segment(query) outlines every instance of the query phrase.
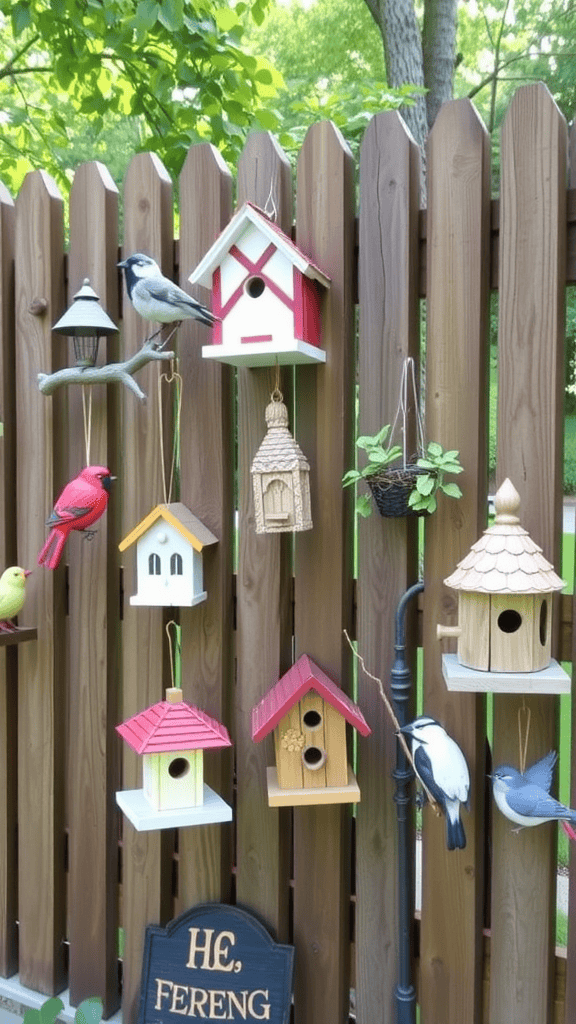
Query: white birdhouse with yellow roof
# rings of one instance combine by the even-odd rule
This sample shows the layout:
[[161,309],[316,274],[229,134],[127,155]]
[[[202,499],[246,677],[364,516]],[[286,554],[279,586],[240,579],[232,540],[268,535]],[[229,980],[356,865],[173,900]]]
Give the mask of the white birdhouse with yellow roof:
[[120,551],[124,551],[136,542],[136,564],[137,592],[130,599],[131,605],[190,607],[204,601],[207,595],[203,588],[203,549],[217,542],[217,538],[182,502],[158,505],[119,544]]
[[527,692],[556,693],[569,691],[569,677],[551,656],[552,610],[554,592],[562,589],[564,584],[537,545],[522,526],[517,515],[521,499],[510,480],[506,479],[495,496],[496,519],[444,583],[458,593],[459,626],[437,626],[438,639],[457,637],[457,654],[443,655],[443,672],[448,689],[490,692]]

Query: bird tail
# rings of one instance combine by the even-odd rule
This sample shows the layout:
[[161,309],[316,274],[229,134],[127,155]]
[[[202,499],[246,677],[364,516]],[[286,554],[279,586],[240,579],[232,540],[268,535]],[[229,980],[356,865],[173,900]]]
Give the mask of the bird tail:
[[446,842],[448,850],[463,849],[466,847],[466,838],[464,828],[458,811],[457,816],[452,821],[448,814],[446,816]]
[[561,825],[566,834],[570,840],[576,842],[576,831],[572,827],[567,821],[561,821]]
[[62,553],[66,539],[66,534],[59,530],[52,529],[43,547],[38,556],[37,561],[38,565],[43,565],[49,569],[54,569],[58,566]]
[[197,319],[202,323],[209,327],[213,326],[216,322],[221,322],[221,318],[217,316],[205,307],[201,307],[201,308],[198,312]]

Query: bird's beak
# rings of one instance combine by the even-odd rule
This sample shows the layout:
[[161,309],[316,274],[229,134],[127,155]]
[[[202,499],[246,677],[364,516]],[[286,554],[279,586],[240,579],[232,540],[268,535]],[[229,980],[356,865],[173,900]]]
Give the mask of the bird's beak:
[[24,577],[27,577],[32,574],[32,570],[23,570]]
[[110,475],[109,478],[110,481],[116,480],[117,478],[118,477],[114,475]]
[[117,267],[121,268],[125,268],[127,264],[126,265],[126,261],[121,261],[117,263]]

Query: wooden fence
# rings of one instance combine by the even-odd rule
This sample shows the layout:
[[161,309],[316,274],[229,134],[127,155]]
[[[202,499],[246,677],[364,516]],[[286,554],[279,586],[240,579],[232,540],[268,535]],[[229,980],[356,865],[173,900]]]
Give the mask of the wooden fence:
[[[540,1024],[571,1020],[576,1000],[576,931],[570,928],[567,952],[554,952],[556,831],[547,826],[517,834],[484,797],[487,765],[485,701],[481,696],[446,692],[434,625],[455,621],[455,597],[441,583],[485,527],[487,502],[488,308],[491,288],[499,292],[498,482],[509,474],[522,496],[522,522],[559,568],[561,531],[564,295],[576,277],[576,180],[576,158],[566,179],[568,139],[564,120],[543,85],[518,90],[501,131],[501,200],[491,200],[489,138],[473,106],[465,99],[444,105],[428,142],[428,211],[419,211],[419,154],[397,114],[384,112],[369,123],[360,153],[357,219],[353,157],[333,124],[320,122],[309,130],[296,167],[295,238],[332,280],[322,322],[327,365],[282,372],[281,387],[296,409],[295,434],[310,462],[314,530],[297,536],[255,535],[249,466],[265,430],[264,411],[275,379],[272,369],[235,371],[199,357],[206,330],[188,322],[179,332],[179,365],[183,380],[180,498],[221,539],[206,561],[206,603],[177,613],[182,629],[183,695],[229,725],[234,752],[208,758],[208,782],[234,804],[234,824],[138,834],[118,813],[113,792],[140,784],[140,764],[115,733],[115,724],[161,698],[170,678],[165,610],[132,607],[133,553],[122,567],[117,544],[162,498],[156,363],[138,374],[148,405],[117,386],[93,388],[91,462],[108,464],[118,479],[93,543],[71,535],[65,567],[33,572],[20,624],[37,626],[38,640],[0,649],[0,974],[49,995],[69,986],[71,1003],[100,994],[108,1016],[122,1003],[125,1024],[136,1021],[145,928],[204,900],[236,903],[257,913],[278,939],[296,945],[294,1024],[334,1024],[348,1020],[350,987],[355,989],[356,1019],[363,1024],[394,1021],[393,992],[397,979],[396,824],[393,794],[394,735],[373,682],[360,674],[358,698],[373,734],[358,743],[357,773],[363,796],[355,818],[346,806],[269,809],[264,785],[272,747],[250,740],[250,710],[272,683],[305,651],[349,691],[354,671],[342,629],[353,631],[370,671],[387,681],[393,654],[393,622],[397,601],[418,574],[414,526],[374,516],[359,524],[358,582],[353,587],[352,496],[339,483],[354,457],[354,384],[359,381],[360,432],[371,433],[394,416],[403,358],[419,355],[420,297],[426,296],[426,435],[461,451],[463,499],[444,503],[426,525],[423,610],[424,704],[463,745],[474,785],[465,851],[446,852],[442,823],[424,811],[422,914],[416,931],[418,992],[422,1024]],[[64,342],[50,328],[87,275],[120,330],[101,359],[125,357],[139,348],[147,330],[124,296],[118,273],[118,192],[104,166],[91,162],[78,169],[70,196],[70,250],[65,254],[63,202],[53,182],[42,170],[28,175],[15,202],[0,185],[0,391],[5,435],[0,442],[1,563],[34,567],[54,497],[85,462],[79,388],[40,395],[36,374],[73,362]],[[190,150],[180,178],[180,233],[173,243],[172,183],[155,155],[137,154],[129,165],[123,195],[124,252],[149,251],[182,284],[232,215],[233,180],[217,152],[207,144]],[[293,225],[291,167],[272,136],[253,134],[237,167],[236,202],[274,200],[281,228]],[[522,698],[501,695],[494,700],[494,763],[518,759],[517,714]],[[527,697],[531,712],[528,763],[556,745],[557,698]],[[564,658],[571,659],[572,598],[564,598],[556,618]],[[239,564],[233,587],[233,490],[237,450]],[[119,924],[125,936],[120,972],[117,939]],[[359,306],[358,358],[355,353],[355,303]]]

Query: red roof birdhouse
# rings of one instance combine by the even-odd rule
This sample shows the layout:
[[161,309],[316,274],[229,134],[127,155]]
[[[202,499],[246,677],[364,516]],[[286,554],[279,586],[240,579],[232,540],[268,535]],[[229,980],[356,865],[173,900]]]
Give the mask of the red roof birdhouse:
[[359,802],[360,791],[347,759],[346,740],[346,723],[350,724],[364,736],[370,735],[371,730],[358,706],[306,655],[302,655],[292,667],[272,688],[252,711],[252,739],[258,743],[274,729],[276,766],[267,769],[269,806],[280,806],[329,803]]
[[133,750],[143,757],[143,789],[116,792],[116,801],[138,831],[232,820],[232,809],[203,782],[203,750],[230,746],[231,742],[226,728],[197,707],[183,700],[181,688],[173,688],[166,691],[166,699],[133,716],[117,727],[117,731]]
[[330,287],[330,280],[267,215],[250,203],[245,202],[190,276],[188,281],[212,289],[212,312],[221,319],[212,330],[212,344],[202,348],[202,356],[238,366],[258,366],[325,362],[326,354],[320,346],[322,293]]

